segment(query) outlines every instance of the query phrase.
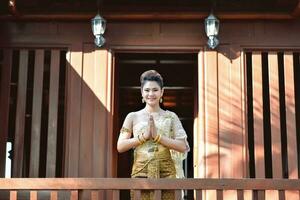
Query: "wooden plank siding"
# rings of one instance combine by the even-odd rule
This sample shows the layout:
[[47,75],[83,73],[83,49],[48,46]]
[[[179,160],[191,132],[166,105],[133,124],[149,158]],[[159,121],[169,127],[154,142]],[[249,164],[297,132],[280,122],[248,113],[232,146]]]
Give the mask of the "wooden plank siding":
[[65,153],[65,169],[64,169],[66,177],[79,177],[79,160],[78,158],[80,150],[80,146],[81,114],[81,102],[82,80],[83,50],[81,45],[74,45],[71,46],[67,55],[67,85],[66,96],[67,94],[66,107],[67,112],[66,115],[66,140]]
[[12,177],[22,177],[23,161],[24,138],[25,126],[25,114],[26,98],[27,82],[28,60],[28,50],[21,50],[20,53],[18,83],[17,105],[16,111],[15,130],[15,135],[14,148],[13,146],[14,152],[14,161],[12,173]]
[[[295,111],[295,94],[294,87],[293,56],[292,52],[284,52],[284,73],[285,93],[285,97],[286,123],[287,143],[288,177],[290,179],[298,179],[298,171],[297,148],[296,128]],[[285,195],[286,199],[299,199],[299,191],[286,191]]]
[[107,128],[108,130],[107,122],[107,118],[109,115],[108,107],[112,103],[107,101],[107,86],[108,88],[107,77],[109,72],[108,65],[108,52],[105,50],[98,50],[94,51],[94,45],[85,45],[84,48],[83,58],[82,87],[81,122],[80,157],[79,170],[80,172],[79,176],[98,177],[105,177],[106,173],[107,153],[106,155],[107,145]]
[[282,169],[282,163],[281,161],[282,155],[281,144],[280,115],[279,88],[279,83],[278,64],[278,60],[277,53],[275,52],[270,52],[268,53],[269,73],[269,79],[270,111],[271,124],[272,142],[272,166],[273,178],[283,178]]
[[93,52],[95,56],[94,71],[94,94],[95,92],[94,106],[95,110],[94,117],[93,154],[93,159],[94,163],[93,168],[93,177],[106,177],[106,170],[105,163],[107,163],[107,153],[106,155],[107,147],[107,143],[108,135],[107,133],[108,129],[107,118],[109,114],[107,107],[108,102],[107,101],[107,89],[108,81],[107,83],[108,75],[108,52],[105,50],[97,50]]
[[[107,143],[108,137],[106,134],[108,129],[112,130],[112,123],[108,126],[107,117],[112,118],[112,97],[107,97],[107,93],[111,94],[113,86],[106,81],[109,76],[111,80],[114,73],[111,60],[113,56],[105,50],[98,50],[94,52],[94,45],[88,45],[85,47],[86,53],[73,54],[67,53],[68,65],[67,81],[72,81],[74,85],[67,83],[67,87],[72,87],[68,90],[67,97],[75,97],[79,94],[79,100],[75,101],[76,98],[66,98],[71,102],[75,102],[73,108],[79,112],[77,116],[81,123],[69,123],[71,130],[74,130],[74,134],[78,133],[78,137],[75,135],[66,135],[66,139],[73,139],[74,143],[68,144],[66,150],[66,159],[68,155],[73,156],[65,172],[67,176],[76,176],[105,177],[107,173],[114,174],[105,165],[109,155],[112,157],[113,149],[113,145],[110,145],[110,153],[107,153],[108,144]],[[24,174],[23,158],[25,122],[26,96],[28,95],[27,81],[29,81],[28,74],[29,52],[26,48],[23,50],[15,50],[20,53],[20,58],[18,61],[18,91],[16,121],[15,125],[16,129],[14,148],[14,168],[13,177],[20,177],[24,176],[35,177],[39,177],[41,173],[40,159],[41,119],[43,96],[44,69],[45,55],[45,49],[38,49],[31,51],[34,65],[32,64],[34,71],[32,99],[33,104],[32,111],[32,115],[26,114],[27,117],[31,117],[31,136],[30,157],[29,166],[25,166],[28,171],[28,175]],[[49,109],[47,125],[47,135],[46,172],[46,177],[55,177],[57,164],[57,132],[59,84],[61,58],[61,50],[54,49],[49,52],[49,65],[50,72],[49,79]],[[85,147],[82,141],[86,141],[89,127],[91,127],[91,139]],[[78,86],[90,84],[92,85],[87,87],[82,87],[82,93],[78,93]],[[12,55],[5,54],[4,61],[12,59]],[[80,151],[83,159],[78,159],[79,154],[73,154]],[[88,115],[92,113],[89,119],[83,116],[84,112]],[[92,106],[90,111],[86,110],[86,106]],[[5,160],[5,150],[3,147],[3,160]],[[83,130],[81,131],[75,128],[79,125]],[[84,79],[80,78],[80,73],[84,75]],[[76,115],[72,115],[72,119],[76,120]],[[6,87],[9,89],[9,79]],[[8,109],[6,115],[1,117],[8,117]],[[90,98],[86,95],[86,93],[90,93]],[[114,140],[111,135],[109,140]],[[93,56],[92,60],[87,56]],[[91,126],[87,123],[91,120]],[[86,168],[89,162],[90,168]],[[2,82],[7,79],[1,78]],[[80,142],[81,140],[81,145],[75,145]],[[82,100],[83,103],[76,104]],[[110,162],[114,162],[111,157]],[[5,108],[9,109],[8,104]],[[2,147],[7,145],[3,143]],[[70,130],[67,125],[66,129]],[[90,155],[89,159],[86,155]],[[88,169],[85,174],[83,172]],[[83,61],[82,65],[79,63]]]
[[[103,53],[106,54],[107,52],[107,77],[102,77],[103,80],[106,80],[106,86],[107,86],[106,90],[107,92],[105,96],[106,96],[106,100],[107,118],[107,133],[114,133],[114,121],[115,115],[114,117],[115,109],[115,103],[114,103],[116,98],[114,94],[115,94],[115,79],[116,81],[115,72],[116,74],[115,69],[114,57],[115,59],[113,52],[109,51]],[[117,175],[117,159],[115,159],[115,155],[117,154],[117,147],[116,143],[117,139],[115,134],[107,134],[107,162],[108,166],[112,166],[106,168],[106,176],[109,177],[116,177]],[[111,196],[107,198],[111,198],[113,196]]]
[[[253,115],[254,137],[254,150],[255,156],[260,145],[267,149],[269,144],[263,139],[270,140],[271,152],[267,152],[266,149],[258,156],[262,157],[262,161],[255,157],[255,178],[266,178],[267,169],[269,174],[270,178],[279,178],[298,179],[298,149],[299,142],[296,135],[296,123],[295,86],[294,75],[299,76],[294,71],[297,66],[293,62],[298,59],[297,53],[289,51],[274,51],[264,52],[268,57],[262,58],[263,52],[252,51],[252,58],[253,104]],[[265,196],[263,191],[258,191],[256,195],[258,199],[299,199],[299,191],[282,191],[266,190]],[[268,63],[268,74],[263,74],[262,69],[263,63]],[[270,118],[270,125],[262,118],[269,114]],[[262,94],[263,88],[268,87],[269,94]],[[268,77],[268,85],[264,85],[263,79]],[[271,135],[267,136],[263,130],[270,131]],[[267,156],[271,157],[271,163],[267,160]],[[257,165],[258,162],[263,162],[263,165]],[[269,111],[265,106],[270,106]],[[269,167],[272,166],[271,174]],[[262,98],[266,98],[269,96],[268,100]],[[283,85],[279,86],[281,82]],[[269,101],[268,104],[264,102]]]
[[8,137],[9,127],[8,129],[9,117],[9,113],[10,91],[10,82],[12,66],[12,50],[10,49],[6,49],[4,50],[3,51],[3,59],[1,65],[2,65],[2,69],[0,82],[1,80],[0,89],[0,125],[1,129],[0,134],[1,139],[0,140],[0,177],[5,177],[5,173],[6,153],[6,144]]
[[[6,146],[6,142],[12,142],[13,145],[10,157],[12,161],[12,177],[42,177],[46,176],[55,177],[57,165],[63,165],[57,163],[57,139],[58,103],[59,95],[62,96],[60,100],[64,98],[59,89],[59,83],[60,79],[59,70],[64,71],[64,65],[59,56],[64,54],[63,49],[56,49],[52,50],[52,61],[51,58],[51,52],[42,48],[31,49],[25,48],[19,48],[13,49],[9,48],[5,50],[4,59],[6,63],[9,59],[14,62],[11,64],[5,63],[6,67],[7,77],[1,80],[8,82],[7,89],[2,91],[5,92],[12,90],[11,94],[7,96],[9,103],[3,110],[3,122],[7,123],[3,130],[8,132],[6,138],[1,136],[1,141],[5,142],[3,146]],[[49,97],[47,88],[44,88],[44,81],[48,78],[52,79],[49,88],[50,88]],[[59,159],[62,159],[62,152],[59,152]],[[51,138],[45,140],[45,135],[47,135]],[[45,57],[47,51],[50,53],[48,57]],[[42,140],[50,142],[47,144],[43,143]],[[48,73],[48,77],[44,77],[44,73]],[[60,128],[64,126],[64,123],[60,123]],[[44,68],[47,61],[48,69]],[[47,128],[46,134],[42,132]],[[62,139],[62,133],[58,140]],[[48,166],[43,168],[43,162],[45,162],[44,166]],[[59,172],[61,175],[62,171],[60,168]],[[41,148],[40,144],[45,144]],[[47,156],[47,146],[49,151]],[[63,117],[65,115],[59,114]]]
[[[237,169],[235,165],[236,161],[239,157],[238,153],[234,147],[236,145],[241,145],[237,143],[240,135],[233,132],[233,121],[235,120],[233,114],[233,104],[234,86],[232,85],[231,74],[231,64],[230,59],[223,54],[218,52],[218,59],[217,57],[218,65],[218,88],[219,110],[218,108],[219,116],[219,143],[220,153],[219,151],[220,159],[220,178],[232,178],[236,176],[235,172],[236,173],[240,173],[241,169]],[[228,199],[237,200],[237,191],[231,190],[224,190],[222,195],[224,199]],[[218,190],[216,195],[218,196],[220,192]],[[237,157],[233,156],[235,153]],[[235,167],[237,172],[234,171]],[[221,198],[216,197],[220,200]]]
[[[204,53],[204,65],[205,69],[204,73],[205,79],[205,103],[206,101],[205,108],[205,131],[205,146],[206,172],[205,176],[208,178],[220,178],[219,148],[219,144],[218,121],[218,86],[216,83],[218,82],[217,53],[216,51],[208,51]],[[212,200],[217,199],[216,190],[212,191],[206,191],[206,198]]]
[[[206,175],[206,171],[205,142],[205,108],[205,94],[204,90],[205,86],[205,77],[203,76],[205,71],[204,56],[203,50],[201,50],[198,54],[198,98],[197,100],[198,108],[196,112],[197,114],[196,122],[194,130],[194,166],[195,164],[194,173],[194,177],[197,178],[204,178]],[[196,192],[196,198],[198,199],[202,198],[202,193],[205,194],[205,191],[200,191]]]
[[83,51],[83,58],[82,81],[82,93],[81,112],[80,141],[79,148],[80,146],[79,163],[79,177],[92,177],[93,173],[93,146],[94,122],[95,124],[94,117],[94,102],[96,98],[94,92],[94,83],[95,77],[94,73],[95,68],[94,63],[95,62],[94,51],[93,45],[85,45]]
[[58,104],[59,82],[59,69],[60,55],[58,50],[51,50],[51,55],[50,74],[50,78],[49,99],[49,109],[48,128],[47,149],[46,175],[46,177],[55,177],[56,171],[56,158],[57,152],[56,154],[57,146],[57,131],[58,109]]
[[265,178],[265,171],[264,152],[263,119],[263,115],[262,82],[262,63],[261,52],[254,52],[252,55],[252,62],[253,62],[252,66],[253,88],[253,104],[254,138],[254,142],[255,164],[255,177],[258,178]]
[[229,60],[230,66],[230,82],[231,110],[232,116],[230,130],[232,132],[231,141],[231,151],[232,167],[230,176],[227,178],[242,178],[247,177],[247,155],[246,144],[245,139],[246,141],[245,126],[246,128],[245,121],[245,113],[246,115],[245,106],[245,98],[244,93],[245,95],[244,87],[243,83],[245,75],[243,69],[244,69],[243,60],[243,54],[240,56],[236,56],[232,51],[230,56],[234,59]]
[[40,49],[39,49],[35,51],[34,75],[33,92],[33,98],[32,117],[32,121],[31,142],[30,158],[29,175],[31,177],[39,177],[39,172],[40,150],[40,139],[41,125],[40,121],[41,121],[42,106],[43,84],[44,61],[44,50]]
[[[194,138],[196,164],[200,166],[197,172],[197,177],[218,178],[241,178],[246,176],[245,172],[247,167],[245,164],[246,160],[244,147],[245,143],[244,121],[245,109],[243,109],[243,87],[242,80],[243,74],[241,60],[241,56],[231,60],[223,53],[215,51],[204,51],[198,55],[199,67],[198,71],[199,77],[198,85],[199,89],[199,103],[197,133],[197,137]],[[216,191],[206,191],[202,199],[238,199],[237,191],[230,190]],[[246,194],[245,199],[250,199],[250,195]],[[204,146],[205,148],[202,152],[201,149]]]
[[[269,87],[270,109],[270,121],[271,137],[271,141],[272,147],[271,145],[272,155],[272,166],[273,178],[283,178],[282,169],[282,162],[281,138],[280,115],[279,84],[278,61],[278,57],[276,52],[268,52],[268,59]],[[266,192],[266,199],[270,199],[279,200],[279,192],[282,196],[284,194],[283,191],[276,191],[270,190]]]
[[[265,174],[264,147],[264,140],[263,117],[263,103],[262,74],[262,61],[261,52],[253,52],[252,57],[252,66],[253,88],[253,104],[254,138],[254,143],[255,165],[255,177],[258,178],[265,178]],[[260,199],[265,199],[265,195],[264,191],[257,191],[257,198]]]

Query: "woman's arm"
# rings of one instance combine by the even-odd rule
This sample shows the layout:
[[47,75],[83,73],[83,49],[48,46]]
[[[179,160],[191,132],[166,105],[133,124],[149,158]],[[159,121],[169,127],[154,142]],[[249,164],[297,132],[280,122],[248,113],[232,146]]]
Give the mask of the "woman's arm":
[[126,117],[124,121],[123,125],[120,132],[117,144],[117,149],[119,153],[125,152],[133,148],[137,147],[140,143],[139,139],[137,138],[131,138],[132,132],[132,128],[134,113],[129,113]]
[[[155,123],[152,116],[150,116],[150,122],[149,120],[150,125],[150,129],[152,138],[155,142],[158,142],[166,147],[183,153],[187,151],[188,149],[185,139],[175,139],[167,137],[162,135],[158,135],[156,130]],[[178,129],[178,127],[174,125],[173,124],[172,129]],[[181,123],[178,118],[177,120],[176,118],[178,124],[178,120],[180,124]],[[175,116],[175,117],[179,118],[176,115]],[[178,130],[173,130],[176,131]]]
[[186,152],[188,149],[186,145],[186,143],[184,139],[175,139],[169,138],[165,136],[161,135],[159,143],[163,145],[164,145],[164,146],[182,153]]

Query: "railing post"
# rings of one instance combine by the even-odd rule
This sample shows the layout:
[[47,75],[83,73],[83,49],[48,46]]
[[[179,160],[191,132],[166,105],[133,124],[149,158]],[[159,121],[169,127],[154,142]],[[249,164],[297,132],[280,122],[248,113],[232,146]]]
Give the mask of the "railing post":
[[51,191],[50,196],[50,200],[58,200],[58,192],[56,191]]
[[161,190],[155,190],[154,193],[154,200],[161,200]]
[[141,190],[135,190],[133,191],[134,195],[134,200],[140,200],[141,198]]
[[243,190],[237,190],[237,200],[244,200],[244,194]]
[[218,189],[216,192],[217,194],[217,200],[223,200],[223,190]]
[[182,198],[182,190],[175,190],[175,200],[181,200]]
[[30,191],[30,200],[37,200],[37,191]]
[[202,200],[202,190],[196,190],[196,200]]
[[78,190],[73,190],[71,191],[70,200],[78,200]]
[[113,190],[113,200],[119,200],[120,198],[120,190]]
[[10,191],[10,200],[17,200],[17,191]]
[[91,191],[91,200],[98,200],[99,198],[99,192],[97,191]]

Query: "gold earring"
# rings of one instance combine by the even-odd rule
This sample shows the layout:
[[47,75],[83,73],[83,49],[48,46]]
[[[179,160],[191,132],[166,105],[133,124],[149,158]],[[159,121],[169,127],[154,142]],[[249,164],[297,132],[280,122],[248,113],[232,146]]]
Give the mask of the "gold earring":
[[159,102],[162,103],[163,102],[163,98],[160,98]]
[[145,103],[145,101],[143,97],[142,98],[142,103]]

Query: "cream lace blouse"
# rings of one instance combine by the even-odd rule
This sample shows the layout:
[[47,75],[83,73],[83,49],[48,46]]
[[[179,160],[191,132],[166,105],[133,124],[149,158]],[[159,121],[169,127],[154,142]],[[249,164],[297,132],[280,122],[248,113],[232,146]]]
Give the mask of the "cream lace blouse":
[[[190,149],[187,140],[187,136],[185,131],[177,115],[173,112],[167,110],[165,111],[163,110],[158,113],[152,114],[156,128],[158,134],[174,139],[182,139],[185,141],[187,148],[187,152],[183,153],[170,149],[172,159],[174,163],[176,170],[176,178],[184,178],[182,162],[187,157],[187,153]],[[146,131],[148,127],[148,123],[149,115],[145,110],[141,110],[136,112],[139,117],[139,119],[134,122],[133,127],[133,136],[136,137]],[[144,154],[146,159],[152,159],[154,155],[154,151],[149,151],[149,149],[153,148],[153,145],[157,145],[155,143],[148,141],[142,145],[140,145],[134,150]]]

